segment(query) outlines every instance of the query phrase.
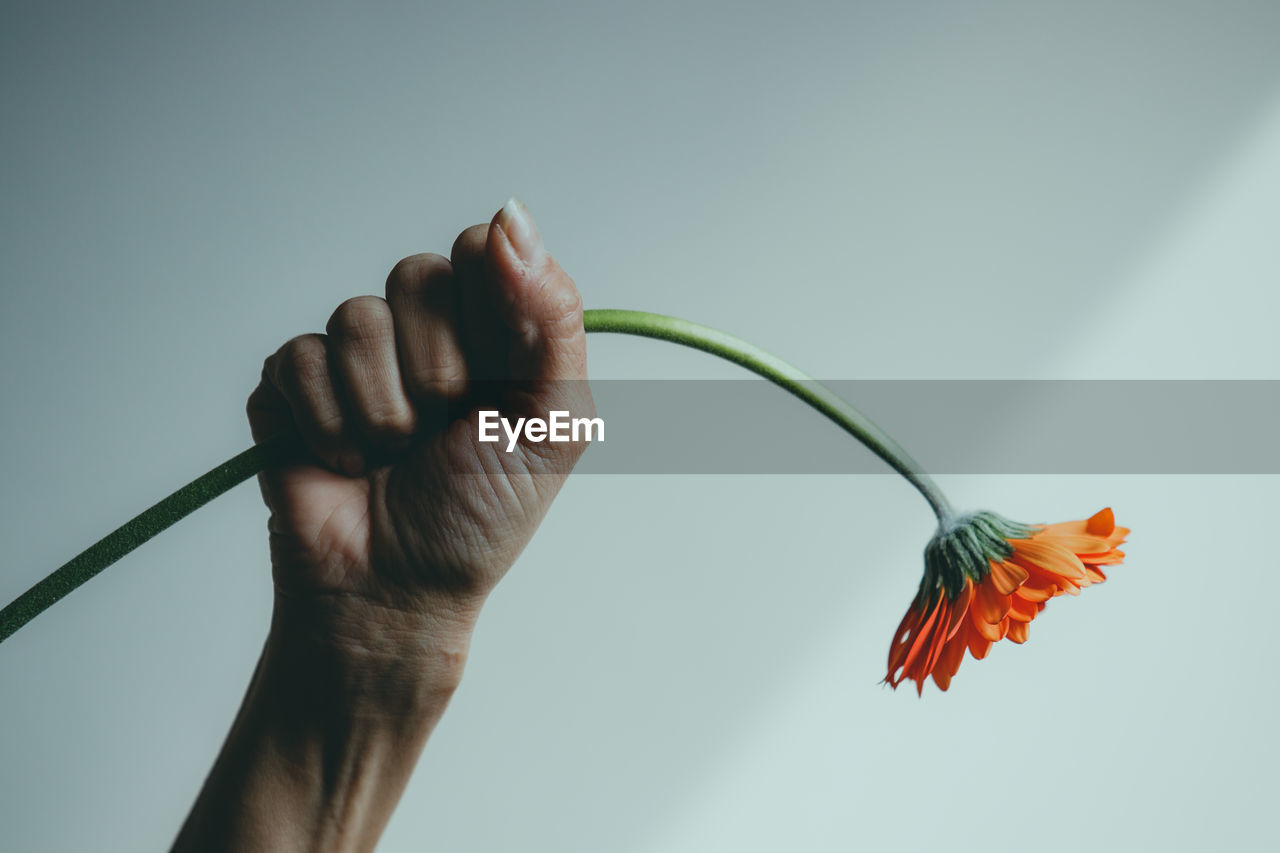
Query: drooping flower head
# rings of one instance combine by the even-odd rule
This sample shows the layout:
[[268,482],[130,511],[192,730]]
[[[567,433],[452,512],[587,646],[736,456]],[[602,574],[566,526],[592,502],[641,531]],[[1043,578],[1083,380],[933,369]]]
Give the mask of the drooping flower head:
[[1118,548],[1130,531],[1116,525],[1110,507],[1085,520],[1040,526],[1020,524],[986,511],[956,519],[939,530],[925,549],[925,571],[918,591],[890,644],[886,683],[895,688],[907,678],[916,681],[918,694],[930,675],[940,689],[946,691],[967,650],[977,660],[985,657],[993,643],[1006,638],[1018,644],[1027,641],[1029,624],[1051,598],[1065,593],[1078,596],[1080,589],[1107,579],[1102,567],[1122,562],[1124,555]]

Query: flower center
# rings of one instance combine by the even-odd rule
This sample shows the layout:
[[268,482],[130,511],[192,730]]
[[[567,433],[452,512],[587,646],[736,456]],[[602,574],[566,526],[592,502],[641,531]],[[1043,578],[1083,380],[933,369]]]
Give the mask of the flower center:
[[925,548],[925,571],[917,597],[921,605],[931,604],[942,594],[954,601],[962,592],[967,582],[981,583],[989,573],[992,561],[1005,561],[1015,550],[1008,540],[1031,537],[1042,528],[1012,521],[992,512],[982,511],[958,518],[935,534]]

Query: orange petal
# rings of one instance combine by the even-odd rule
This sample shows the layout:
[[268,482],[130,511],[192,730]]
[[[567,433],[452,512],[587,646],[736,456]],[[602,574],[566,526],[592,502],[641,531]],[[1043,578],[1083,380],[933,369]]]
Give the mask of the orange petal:
[[1063,578],[1072,579],[1084,578],[1084,565],[1075,554],[1045,539],[1009,540],[1015,550],[1011,559],[1025,568],[1035,567]]
[[1011,605],[1009,595],[1000,593],[992,582],[988,580],[978,586],[971,605],[976,617],[989,624],[998,624],[1007,614]]
[[1020,596],[1029,601],[1040,602],[1046,601],[1050,598],[1054,597],[1057,591],[1057,587],[1052,587],[1036,589],[1030,589],[1024,587],[1019,590]]
[[1089,535],[1087,529],[1087,522],[1083,520],[1075,521],[1061,522],[1043,525],[1041,530],[1037,533],[1032,535],[1052,536],[1065,535]]
[[1039,570],[1035,570],[1030,573],[1028,578],[1018,589],[1015,594],[1032,601],[1044,601],[1059,594],[1059,588],[1053,577]]
[[944,610],[945,597],[941,597],[934,604],[913,640],[909,651],[903,663],[903,673],[909,677],[916,677],[913,665],[922,660],[921,656],[927,654]]
[[[1098,519],[1101,515],[1110,511],[1105,510],[1089,519],[1054,523],[1043,526],[1042,534],[1052,535],[1059,534],[1066,534],[1098,536],[1105,538],[1113,544],[1122,541],[1131,532],[1129,528],[1114,526],[1114,516],[1107,519]],[[1108,521],[1112,525],[1109,531],[1104,521]]]
[[971,654],[976,660],[981,660],[987,655],[992,644],[992,641],[984,637],[975,630],[971,628],[966,629],[968,647]]
[[1110,507],[1101,510],[1088,519],[1085,525],[1087,532],[1095,535],[1106,536],[1110,536],[1115,529],[1114,515]]
[[966,631],[962,630],[949,640],[932,672],[932,676],[935,683],[941,690],[946,691],[953,676],[962,662],[966,648]]
[[1008,615],[1012,622],[1029,622],[1040,612],[1036,602],[1025,598],[1019,595],[1014,595],[1011,599],[1011,605]]
[[1083,558],[1087,555],[1105,555],[1111,552],[1113,546],[1109,540],[1104,537],[1072,534],[1054,534],[1044,533],[1040,538],[1054,543]]
[[1027,571],[1018,565],[1005,561],[991,561],[988,578],[998,591],[1003,594],[1010,594],[1027,579]]
[[921,674],[926,675],[935,668],[951,635],[950,626],[953,620],[953,613],[958,610],[959,600],[952,602],[946,601],[945,596],[941,606],[943,610],[938,624],[935,630],[935,637],[930,646],[929,653],[925,660]]
[[1029,622],[1014,622],[1010,621],[1009,628],[1006,637],[1013,642],[1020,644],[1026,642],[1029,634]]
[[1009,620],[1005,617],[997,623],[988,623],[980,616],[975,611],[970,621],[970,623],[973,629],[985,639],[994,642],[1003,638],[1007,629]]
[[[1084,583],[1083,578],[1071,579],[1052,574],[1038,567],[1031,567],[1029,580],[1018,590],[1019,595],[1033,589],[1048,590],[1049,594],[1047,597],[1055,597],[1066,593],[1074,595],[1079,595],[1079,585]],[[1032,599],[1032,594],[1025,596]]]
[[964,621],[964,617],[969,609],[972,599],[974,590],[972,581],[966,580],[965,586],[956,600],[952,603],[949,621],[946,630],[945,639],[948,641],[957,633]]
[[891,642],[888,660],[888,675],[885,680],[896,687],[901,678],[895,680],[894,676],[896,671],[902,667],[910,646],[909,640],[913,638],[912,633],[918,625],[922,614],[913,604],[908,610],[897,629]]

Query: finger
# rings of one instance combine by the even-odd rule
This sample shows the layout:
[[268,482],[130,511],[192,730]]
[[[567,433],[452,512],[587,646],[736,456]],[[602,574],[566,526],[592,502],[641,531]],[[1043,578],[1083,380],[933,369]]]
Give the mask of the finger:
[[[246,408],[254,441],[259,444],[282,434],[296,439],[299,435],[299,430],[291,411],[290,405],[283,395],[268,379],[264,378],[250,395]],[[272,496],[279,488],[288,470],[296,466],[315,466],[316,457],[303,441],[294,440],[274,449],[272,463],[259,473],[258,484],[264,503],[274,511]]]
[[506,379],[508,357],[507,336],[503,323],[494,306],[495,296],[486,275],[485,266],[485,249],[490,227],[487,223],[473,226],[460,233],[451,250],[451,260],[457,282],[462,319],[462,339],[471,379],[487,381]]
[[386,300],[391,310],[402,382],[407,395],[419,407],[437,408],[441,404],[460,399],[466,392],[467,369],[459,338],[457,282],[450,261],[439,254],[420,254],[402,259],[391,271],[386,284]]
[[255,443],[260,443],[280,433],[296,433],[297,429],[288,402],[275,386],[264,378],[249,396],[246,407],[251,433]]
[[284,428],[286,416],[282,409],[287,406],[287,418],[296,429],[306,447],[332,470],[349,472],[351,465],[348,459],[359,450],[354,446],[344,418],[330,370],[328,348],[325,337],[316,333],[294,337],[264,362],[262,382],[249,403],[259,413],[255,420],[251,411],[256,441],[266,437],[273,428]]
[[336,309],[328,322],[329,350],[344,419],[353,425],[375,455],[404,449],[416,428],[416,413],[403,386],[399,368],[393,314],[386,300],[372,296],[362,296],[346,300]]
[[536,225],[524,204],[513,197],[493,218],[486,244],[486,269],[495,290],[495,306],[511,333],[509,362],[512,378],[545,381],[586,380],[586,351],[582,300],[576,285],[546,250]]
[[[595,410],[587,381],[586,348],[582,301],[576,285],[545,249],[538,229],[526,207],[514,197],[493,217],[486,245],[486,270],[495,294],[496,307],[509,331],[509,375],[515,382],[507,405],[535,417],[547,418],[552,411],[566,411],[574,417],[595,417]],[[560,443],[535,441],[527,436],[521,443],[530,457],[543,460],[543,470],[563,475],[570,470],[587,445],[583,442]]]

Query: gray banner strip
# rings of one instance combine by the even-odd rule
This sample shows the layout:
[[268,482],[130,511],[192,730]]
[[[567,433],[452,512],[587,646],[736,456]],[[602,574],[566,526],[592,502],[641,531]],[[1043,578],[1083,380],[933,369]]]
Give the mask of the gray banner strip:
[[[1280,474],[1280,380],[1139,381],[907,381],[839,380],[822,382],[864,412],[909,451],[929,472],[943,474]],[[591,446],[577,469],[580,473],[706,474],[749,473],[812,474],[886,473],[887,467],[838,427],[782,390],[760,379],[708,381],[598,380],[591,383],[599,414],[606,423],[605,441]]]

